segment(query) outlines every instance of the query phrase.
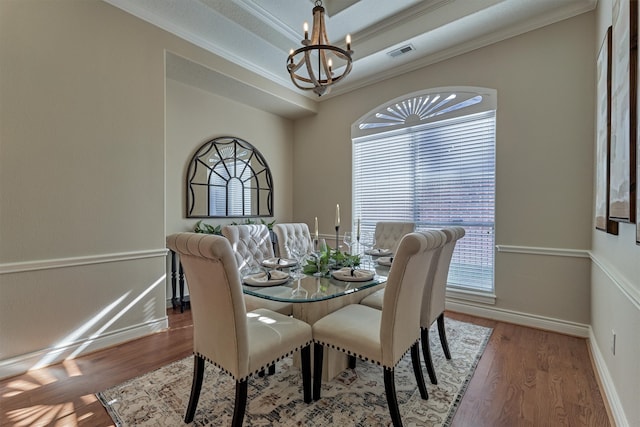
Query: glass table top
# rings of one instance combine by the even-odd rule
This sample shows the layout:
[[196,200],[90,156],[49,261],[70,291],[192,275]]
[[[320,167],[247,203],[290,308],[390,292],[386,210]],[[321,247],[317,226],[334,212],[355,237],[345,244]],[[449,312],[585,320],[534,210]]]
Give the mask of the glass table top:
[[243,293],[270,300],[282,302],[294,302],[299,303],[320,301],[338,297],[363,290],[377,285],[386,282],[389,268],[381,266],[377,266],[374,268],[367,269],[375,273],[373,280],[363,281],[344,281],[334,278],[330,274],[324,277],[318,277],[307,275],[298,280],[294,274],[283,284],[271,286],[253,286],[243,283]]

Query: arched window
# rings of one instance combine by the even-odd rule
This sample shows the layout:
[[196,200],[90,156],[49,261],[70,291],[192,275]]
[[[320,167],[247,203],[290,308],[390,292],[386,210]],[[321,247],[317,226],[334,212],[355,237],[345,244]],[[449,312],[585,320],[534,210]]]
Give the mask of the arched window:
[[465,237],[457,243],[448,280],[448,287],[493,293],[494,271],[495,146],[496,90],[471,87],[445,87],[414,93],[395,99],[373,110],[352,125],[353,173],[353,218],[360,218],[362,231],[374,231],[376,221],[414,221],[418,230],[453,225],[463,226],[466,231]]
[[221,137],[206,142],[196,151],[189,164],[187,175],[187,217],[196,218],[219,217],[254,217],[273,216],[273,188],[271,172],[262,154],[248,142],[234,137]]

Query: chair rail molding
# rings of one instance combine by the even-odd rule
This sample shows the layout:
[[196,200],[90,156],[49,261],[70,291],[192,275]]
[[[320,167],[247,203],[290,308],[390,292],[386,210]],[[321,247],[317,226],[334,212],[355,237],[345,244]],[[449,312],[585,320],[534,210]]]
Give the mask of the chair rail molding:
[[558,256],[585,258],[590,258],[589,250],[581,249],[553,248],[507,245],[496,245],[498,252],[507,253],[516,253],[537,255]]
[[165,247],[160,249],[155,249],[107,254],[84,256],[65,258],[8,263],[0,264],[0,275],[50,269],[63,268],[105,263],[126,261],[149,258],[166,257],[168,251]]
[[593,264],[599,268],[634,305],[640,311],[640,289],[635,288],[627,278],[625,277],[616,269],[607,262],[596,256],[593,252],[589,252]]

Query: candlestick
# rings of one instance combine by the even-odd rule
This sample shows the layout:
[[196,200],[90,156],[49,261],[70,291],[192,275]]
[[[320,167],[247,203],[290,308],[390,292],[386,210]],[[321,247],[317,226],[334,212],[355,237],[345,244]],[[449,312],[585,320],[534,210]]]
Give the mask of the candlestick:
[[336,240],[335,247],[336,253],[339,252],[339,230],[340,226],[338,225],[335,226],[336,236]]
[[356,236],[358,243],[360,239],[360,218],[358,218],[357,221],[357,232]]
[[316,218],[315,216],[315,231],[314,236],[315,234],[315,240],[318,240],[319,238],[318,220],[317,216]]
[[336,206],[335,227],[340,227],[340,208],[338,203]]

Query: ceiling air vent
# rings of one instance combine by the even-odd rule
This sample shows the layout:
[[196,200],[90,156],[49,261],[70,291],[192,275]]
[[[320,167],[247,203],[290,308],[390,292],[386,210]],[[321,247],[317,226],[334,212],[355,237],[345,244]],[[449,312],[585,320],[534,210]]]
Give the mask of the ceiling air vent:
[[390,57],[395,57],[408,53],[408,52],[416,50],[414,46],[411,44],[409,44],[393,50],[387,53]]

